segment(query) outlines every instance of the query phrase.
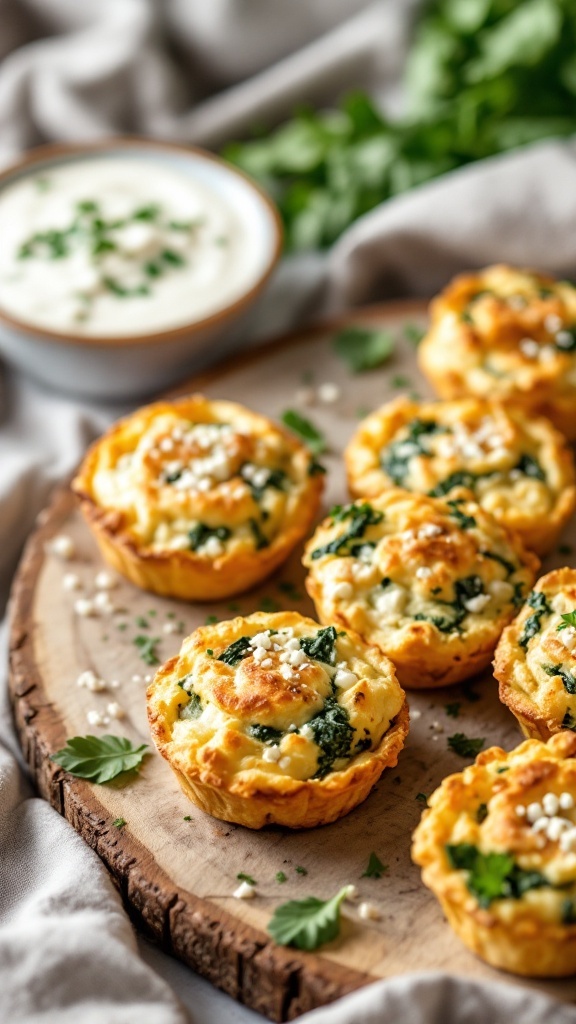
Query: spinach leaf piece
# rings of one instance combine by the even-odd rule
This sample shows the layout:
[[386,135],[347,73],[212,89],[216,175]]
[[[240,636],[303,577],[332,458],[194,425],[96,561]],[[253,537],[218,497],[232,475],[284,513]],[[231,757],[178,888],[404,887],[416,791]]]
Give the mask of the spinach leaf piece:
[[327,446],[326,439],[320,430],[309,420],[296,411],[288,408],[282,415],[282,421],[293,433],[297,434],[315,456],[319,456],[326,450]]
[[448,494],[456,487],[464,487],[474,491],[475,486],[479,476],[492,475],[490,474],[475,474],[470,471],[460,470],[452,473],[428,492],[429,496],[434,497],[442,497]]
[[561,664],[554,665],[548,664],[542,664],[542,668],[550,677],[559,676],[561,679],[564,687],[568,693],[572,695],[576,694],[576,679],[572,673],[568,670],[563,668]]
[[335,761],[340,758],[350,757],[354,729],[350,724],[347,711],[337,701],[332,695],[325,698],[323,708],[314,717],[309,720],[308,724],[313,733],[315,743],[320,747],[321,751],[316,772],[311,778],[315,779],[322,779],[331,771]]
[[247,732],[249,736],[263,743],[268,744],[276,743],[283,737],[283,732],[273,727],[261,724],[253,724],[248,727]]
[[384,512],[375,510],[369,503],[365,502],[359,505],[337,506],[331,513],[334,522],[348,522],[346,530],[341,536],[313,550],[310,557],[315,560],[325,555],[339,555],[346,556],[351,554],[351,542],[363,537],[368,527],[379,524],[384,519]]
[[446,853],[451,867],[468,872],[466,883],[468,889],[482,907],[487,909],[494,900],[506,898],[520,899],[524,893],[534,888],[548,887],[551,883],[539,872],[525,870],[516,865],[512,856],[502,853],[493,853],[483,854],[473,844],[461,843],[446,845]]
[[562,728],[568,729],[572,731],[576,731],[576,718],[569,709],[567,710],[564,716],[562,723]]
[[241,660],[251,653],[251,637],[247,636],[242,636],[231,644],[218,656],[217,660],[225,663],[233,667],[239,664]]
[[446,503],[449,509],[449,514],[456,522],[459,527],[465,530],[477,526],[475,518],[462,511],[460,505],[464,503],[463,499],[449,500]]
[[433,435],[446,432],[446,428],[431,420],[424,420],[417,418],[406,425],[402,432],[402,436],[385,447],[380,454],[380,463],[383,470],[386,474],[395,484],[402,486],[408,473],[409,463],[413,457],[431,457],[431,453],[426,444],[426,439]]
[[330,626],[319,630],[315,637],[302,637],[300,640],[300,646],[309,658],[322,662],[331,666],[335,666],[336,662],[336,647],[337,633],[335,627]]
[[523,454],[515,468],[525,476],[542,481],[546,481],[546,474],[537,460],[532,456],[527,454]]
[[525,620],[523,631],[518,642],[521,647],[526,650],[530,639],[536,635],[541,629],[541,621],[544,616],[552,614],[552,609],[548,602],[544,592],[533,590],[530,594],[527,603],[535,611]]
[[222,526],[213,528],[199,521],[195,526],[191,528],[188,534],[190,549],[195,552],[204,545],[208,539],[214,537],[223,542],[227,540],[231,535],[231,531],[228,527]]
[[355,373],[376,368],[386,361],[392,353],[394,346],[394,338],[389,331],[360,326],[351,326],[342,330],[335,336],[333,344],[335,353],[348,363],[350,370]]

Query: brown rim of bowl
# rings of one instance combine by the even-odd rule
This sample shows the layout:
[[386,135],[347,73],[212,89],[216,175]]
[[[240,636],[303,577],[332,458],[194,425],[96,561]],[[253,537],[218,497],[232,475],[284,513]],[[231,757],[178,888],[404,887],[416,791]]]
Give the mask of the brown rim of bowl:
[[183,339],[228,319],[238,313],[256,297],[268,281],[280,258],[284,236],[283,227],[278,209],[264,190],[248,175],[223,159],[199,147],[134,136],[117,136],[94,142],[77,144],[59,143],[42,145],[27,151],[23,157],[0,172],[0,189],[7,180],[31,169],[38,164],[62,157],[97,153],[119,147],[127,147],[136,150],[166,150],[184,155],[191,155],[223,166],[250,186],[270,215],[275,234],[275,243],[268,264],[254,285],[246,292],[230,304],[201,320],[190,321],[183,325],[169,330],[139,335],[85,335],[53,331],[11,316],[0,305],[0,321],[19,331],[32,332],[42,340],[74,345],[100,347],[141,345]]

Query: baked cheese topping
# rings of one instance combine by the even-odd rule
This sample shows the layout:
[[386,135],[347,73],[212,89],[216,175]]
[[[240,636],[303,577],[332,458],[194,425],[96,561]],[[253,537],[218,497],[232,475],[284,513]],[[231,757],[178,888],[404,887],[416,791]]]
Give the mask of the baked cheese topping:
[[532,707],[538,718],[545,719],[549,726],[576,731],[576,570],[565,568],[551,572],[538,581],[517,618],[507,630],[497,654],[496,669],[497,678],[517,693],[520,702]]
[[415,835],[415,858],[420,865],[437,861],[438,878],[443,877],[446,885],[461,887],[463,902],[473,901],[506,923],[529,915],[550,924],[576,924],[576,811],[574,797],[576,790],[576,736],[563,732],[545,744],[537,740],[527,740],[509,754],[498,748],[492,748],[479,756],[476,763],[459,774],[448,777],[429,800],[429,808]]
[[303,780],[320,779],[347,766],[353,759],[377,748],[402,706],[404,696],[388,659],[332,627],[322,628],[293,612],[273,615],[258,614],[199,629],[185,640],[174,668],[161,685],[165,721],[170,733],[170,757],[189,766],[194,763],[200,772],[215,774],[224,786],[245,779],[252,773]]
[[320,591],[324,615],[341,611],[352,628],[384,645],[401,642],[403,631],[412,629],[416,623],[426,623],[445,636],[493,632],[493,622],[510,617],[511,610],[523,601],[533,578],[530,562],[525,562],[525,554],[494,519],[468,498],[434,499],[391,489],[377,498],[334,509],[309,542],[304,561]]
[[126,528],[139,542],[154,551],[189,551],[211,561],[246,549],[259,550],[271,545],[301,501],[314,468],[309,452],[265,419],[229,402],[208,402],[198,396],[182,404],[159,403],[132,417],[114,444],[103,447],[92,481],[93,497],[101,507],[123,513]]
[[400,398],[369,416],[360,426],[347,451],[347,463],[351,489],[356,496],[376,494],[393,485],[439,498],[459,487],[470,489],[481,506],[498,517],[507,518],[519,529],[525,522],[537,522],[554,509],[562,492],[575,481],[572,460],[563,441],[546,420],[527,417],[517,410],[509,410],[496,402],[473,399],[441,403],[419,403]]

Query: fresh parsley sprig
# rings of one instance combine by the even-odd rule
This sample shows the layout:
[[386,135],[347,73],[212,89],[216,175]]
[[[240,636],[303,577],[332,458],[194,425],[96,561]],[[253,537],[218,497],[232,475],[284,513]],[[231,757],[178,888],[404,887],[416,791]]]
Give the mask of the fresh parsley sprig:
[[320,430],[309,420],[293,409],[288,409],[281,416],[282,421],[293,433],[297,434],[315,456],[319,456],[326,451],[327,445],[326,439]]
[[472,738],[468,737],[463,733],[457,733],[447,738],[448,745],[451,750],[463,758],[475,758],[485,745],[485,739],[481,737],[477,738]]
[[340,929],[340,908],[348,893],[348,886],[344,886],[336,895],[326,901],[311,896],[301,900],[291,900],[277,907],[268,925],[268,932],[278,945],[293,946],[302,950],[311,951],[336,938]]
[[561,617],[561,623],[557,627],[557,631],[561,631],[571,627],[576,629],[576,608],[570,612],[562,614]]
[[380,879],[388,870],[388,865],[384,865],[375,852],[371,852],[369,856],[368,864],[365,871],[362,873],[361,877]]
[[50,759],[73,776],[104,784],[110,781],[122,773],[139,767],[148,750],[148,745],[134,746],[130,740],[124,737],[109,735],[98,737],[89,735],[73,737],[66,741],[66,746],[52,755]]

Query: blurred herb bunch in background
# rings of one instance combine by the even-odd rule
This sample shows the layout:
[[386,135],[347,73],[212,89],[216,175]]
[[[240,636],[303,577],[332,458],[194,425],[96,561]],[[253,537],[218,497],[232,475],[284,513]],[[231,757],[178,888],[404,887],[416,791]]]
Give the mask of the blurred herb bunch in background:
[[417,23],[405,71],[406,114],[396,121],[385,117],[363,91],[347,96],[336,109],[327,111],[299,110],[292,119],[267,136],[229,144],[223,155],[259,180],[275,198],[285,221],[288,249],[314,249],[328,246],[356,219],[386,199],[457,167],[548,137],[569,135],[576,131],[576,0],[433,0],[423,8]]

